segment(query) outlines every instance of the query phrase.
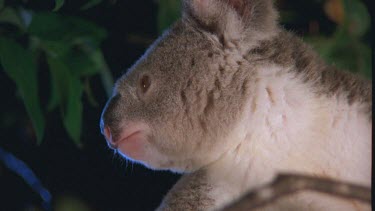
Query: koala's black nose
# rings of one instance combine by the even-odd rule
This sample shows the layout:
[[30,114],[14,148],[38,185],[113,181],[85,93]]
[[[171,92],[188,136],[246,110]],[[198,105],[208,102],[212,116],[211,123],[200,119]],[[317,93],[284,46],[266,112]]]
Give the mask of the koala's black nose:
[[102,128],[102,133],[105,137],[108,145],[110,147],[108,148],[115,149],[116,149],[116,143],[115,143],[113,138],[112,135],[110,128],[107,126],[105,126],[103,130]]

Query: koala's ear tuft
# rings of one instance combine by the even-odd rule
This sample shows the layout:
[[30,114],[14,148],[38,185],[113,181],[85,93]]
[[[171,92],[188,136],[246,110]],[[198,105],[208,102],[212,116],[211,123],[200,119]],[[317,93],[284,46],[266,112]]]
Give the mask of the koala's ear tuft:
[[258,39],[260,35],[269,34],[276,30],[277,23],[276,23],[278,15],[274,8],[272,0],[183,0],[183,16],[186,18],[191,19],[204,29],[221,37],[227,40],[234,40],[243,39],[247,40],[252,39]]

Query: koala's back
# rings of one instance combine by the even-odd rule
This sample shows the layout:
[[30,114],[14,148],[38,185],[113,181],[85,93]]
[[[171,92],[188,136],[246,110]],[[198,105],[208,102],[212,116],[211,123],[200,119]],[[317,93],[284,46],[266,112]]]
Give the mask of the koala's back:
[[361,77],[345,71],[337,69],[335,66],[327,65],[313,49],[299,38],[293,34],[282,29],[274,39],[262,41],[257,47],[253,49],[247,55],[246,59],[253,63],[259,61],[265,61],[268,63],[273,63],[287,68],[292,67],[293,72],[300,76],[304,82],[309,83],[313,86],[313,90],[316,94],[325,95],[329,97],[339,96],[346,97],[348,104],[358,103],[366,105],[363,111],[369,116],[369,120],[371,121],[372,111],[372,82]]

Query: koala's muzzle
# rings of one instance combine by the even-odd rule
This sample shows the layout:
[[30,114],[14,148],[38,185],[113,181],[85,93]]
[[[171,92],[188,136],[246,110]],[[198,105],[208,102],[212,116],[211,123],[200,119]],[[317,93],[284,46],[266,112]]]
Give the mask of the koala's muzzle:
[[120,129],[119,126],[121,122],[122,117],[120,109],[120,100],[121,96],[118,94],[112,97],[106,104],[103,110],[101,117],[100,124],[101,132],[105,137],[110,148],[116,148],[116,142],[118,134]]

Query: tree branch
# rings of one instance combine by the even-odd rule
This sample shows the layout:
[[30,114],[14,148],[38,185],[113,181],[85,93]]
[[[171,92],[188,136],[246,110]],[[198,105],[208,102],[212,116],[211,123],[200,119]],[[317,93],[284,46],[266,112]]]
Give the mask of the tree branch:
[[227,211],[249,210],[267,205],[284,196],[303,190],[311,190],[324,193],[343,198],[355,199],[367,203],[371,203],[371,188],[345,182],[311,176],[294,174],[279,174],[272,183],[250,192],[235,202],[226,207],[224,210]]

